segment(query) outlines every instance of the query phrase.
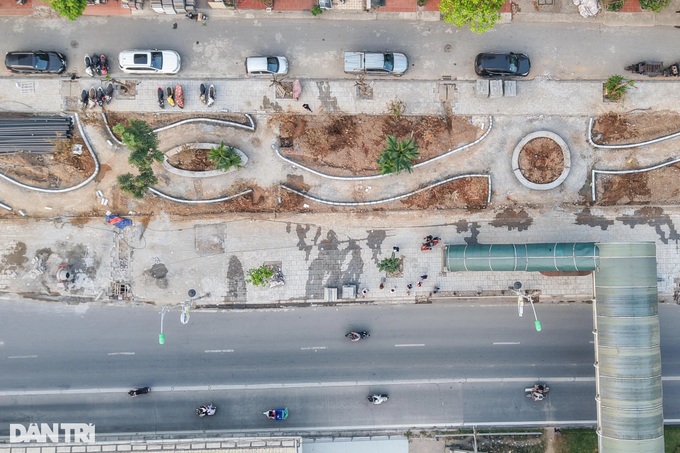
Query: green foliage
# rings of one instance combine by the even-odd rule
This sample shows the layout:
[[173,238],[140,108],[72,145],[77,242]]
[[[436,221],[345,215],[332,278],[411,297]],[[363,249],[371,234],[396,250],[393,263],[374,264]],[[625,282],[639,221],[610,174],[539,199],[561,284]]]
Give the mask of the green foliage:
[[312,7],[311,10],[312,15],[315,16],[319,15],[323,13],[323,9],[317,4]]
[[467,24],[470,30],[476,33],[481,33],[492,28],[495,23],[500,19],[500,11],[506,0],[441,0],[440,5],[440,10],[443,20],[452,24],[459,28]]
[[379,271],[383,271],[389,273],[397,273],[400,269],[401,263],[401,259],[396,257],[394,251],[391,256],[380,261],[377,266],[378,266]]
[[216,168],[223,171],[227,171],[232,167],[238,168],[242,166],[241,158],[233,146],[226,146],[223,140],[218,147],[212,148],[208,155],[208,159],[215,164]]
[[605,97],[610,100],[618,102],[622,100],[630,87],[635,87],[635,81],[625,79],[623,76],[617,75],[613,75],[606,81],[604,85],[605,91]]
[[606,9],[609,11],[616,12],[621,10],[623,6],[624,2],[624,0],[609,0],[609,1],[606,6]]
[[427,2],[427,0],[417,0],[417,6],[421,6],[419,7],[425,6],[425,5]]
[[389,114],[396,119],[399,119],[403,114],[405,110],[406,106],[405,102],[396,99],[391,101],[388,107]]
[[561,453],[597,453],[598,449],[598,436],[594,429],[565,429],[561,429],[561,435],[556,440],[555,451]]
[[412,137],[399,142],[393,135],[387,135],[387,146],[380,155],[377,162],[382,174],[395,173],[399,173],[402,171],[412,172],[411,162],[419,156],[418,147]]
[[145,122],[134,119],[130,119],[127,125],[121,123],[117,124],[113,127],[113,131],[121,137],[121,140],[131,151],[128,162],[139,169],[140,174],[136,176],[129,173],[118,177],[118,181],[123,191],[130,193],[137,198],[142,198],[146,192],[148,188],[158,183],[151,166],[154,161],[159,162],[163,160],[164,156],[158,149],[158,142],[156,134],[150,126]]
[[70,20],[75,20],[82,15],[87,5],[87,0],[49,0],[50,6],[58,13],[62,16]]
[[253,268],[248,270],[247,275],[246,282],[253,284],[255,286],[266,286],[270,278],[274,276],[275,270],[270,266],[264,264],[257,268]]
[[640,0],[640,5],[642,9],[646,9],[651,11],[657,13],[668,6],[671,0]]
[[664,431],[665,453],[680,453],[680,427],[674,426],[665,426]]

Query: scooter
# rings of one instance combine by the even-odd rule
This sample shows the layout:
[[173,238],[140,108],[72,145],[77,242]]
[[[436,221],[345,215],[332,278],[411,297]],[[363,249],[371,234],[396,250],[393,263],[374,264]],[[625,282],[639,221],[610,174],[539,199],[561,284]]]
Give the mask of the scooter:
[[200,86],[200,99],[203,104],[207,104],[207,89],[205,85],[205,84],[202,83]]
[[85,55],[84,60],[85,68],[85,72],[88,76],[93,77],[94,77],[95,73],[95,67],[92,60],[89,55]]
[[542,401],[551,389],[546,385],[541,384],[537,384],[532,387],[525,388],[525,397],[531,398],[535,401]]
[[388,401],[389,397],[385,394],[375,394],[367,397],[367,400],[373,404],[378,405],[383,403],[384,402]]
[[114,87],[112,83],[109,83],[105,91],[105,93],[104,100],[106,104],[110,104],[114,91]]
[[162,87],[158,87],[157,92],[159,107],[162,109],[164,109],[165,105],[164,104],[164,92]]
[[88,106],[90,108],[94,108],[97,104],[96,99],[97,95],[95,87],[91,87],[88,92],[89,103]]
[[370,335],[367,331],[357,332],[353,331],[346,334],[345,337],[349,339],[350,341],[355,342],[359,341],[370,336]]
[[129,391],[128,393],[131,397],[135,397],[139,395],[146,394],[150,393],[150,388],[148,387],[143,387],[141,388],[136,388]]
[[102,75],[102,71],[100,59],[99,55],[95,54],[93,54],[91,58],[91,61],[94,74],[100,76]]
[[175,107],[174,92],[172,88],[173,87],[167,87],[166,92],[167,97],[167,101],[169,105]]
[[103,75],[107,75],[109,71],[108,59],[107,58],[105,54],[101,54],[99,57],[99,65],[101,69],[101,74]]
[[97,89],[96,94],[96,100],[97,104],[101,107],[103,107],[106,95],[104,89],[100,85]]
[[182,85],[178,83],[175,88],[174,96],[174,100],[179,108],[182,109],[184,108],[184,98]]
[[89,103],[89,95],[87,90],[82,90],[81,95],[81,102],[83,106],[83,107],[87,107]]
[[215,103],[215,97],[216,93],[215,86],[211,84],[208,90],[208,95],[207,106],[210,107]]
[[209,416],[214,416],[218,407],[214,406],[212,403],[208,405],[203,405],[196,409],[195,413],[200,417]]

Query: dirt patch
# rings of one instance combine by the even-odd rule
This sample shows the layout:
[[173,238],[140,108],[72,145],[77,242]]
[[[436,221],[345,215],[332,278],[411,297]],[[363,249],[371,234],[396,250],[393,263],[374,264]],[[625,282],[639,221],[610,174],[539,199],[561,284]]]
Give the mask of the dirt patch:
[[519,156],[519,170],[526,179],[536,184],[546,184],[555,181],[562,173],[564,169],[564,156],[560,145],[552,139],[545,137],[540,137],[529,141],[520,151]]
[[[51,154],[33,154],[29,153],[7,154],[0,154],[0,172],[20,182],[36,187],[52,189],[74,186],[93,174],[95,167],[95,161],[85,147],[84,142],[80,136],[74,136],[72,139],[55,141],[55,152]],[[73,154],[73,145],[82,145],[82,154],[78,155]]]
[[168,163],[174,167],[183,170],[198,172],[216,170],[215,164],[208,157],[211,150],[209,149],[199,149],[188,147],[186,147],[178,153],[168,158]]
[[611,112],[596,118],[593,128],[593,140],[599,144],[624,144],[642,142],[674,133],[680,131],[680,113],[665,111],[651,112],[638,112],[623,114]]
[[279,114],[270,119],[269,124],[278,129],[284,145],[289,145],[281,150],[291,160],[332,175],[365,175],[378,173],[377,159],[385,147],[387,134],[401,139],[413,137],[419,147],[420,156],[414,164],[433,158],[452,148],[474,141],[482,133],[478,127],[472,124],[469,117],[405,116],[398,117],[391,115],[317,115],[312,123],[304,116],[288,114]]
[[680,204],[680,186],[678,182],[680,178],[680,164],[674,164],[669,166],[647,172],[636,173],[627,175],[599,175],[597,183],[597,194],[598,204],[607,205],[646,204]]

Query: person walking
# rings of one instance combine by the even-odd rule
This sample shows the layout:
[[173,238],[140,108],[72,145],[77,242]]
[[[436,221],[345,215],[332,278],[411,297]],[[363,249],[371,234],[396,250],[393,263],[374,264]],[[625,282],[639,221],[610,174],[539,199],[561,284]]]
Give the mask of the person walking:
[[307,110],[311,113],[312,111],[311,106],[310,108],[309,104],[306,103],[301,106],[306,110]]

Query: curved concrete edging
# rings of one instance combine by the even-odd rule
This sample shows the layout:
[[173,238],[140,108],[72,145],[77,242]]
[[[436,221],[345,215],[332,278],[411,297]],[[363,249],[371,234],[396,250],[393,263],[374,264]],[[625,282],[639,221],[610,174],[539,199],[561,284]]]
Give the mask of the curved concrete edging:
[[[211,149],[220,146],[220,144],[214,143],[186,143],[188,144],[177,146],[164,154],[164,159],[162,163],[163,167],[169,172],[178,176],[193,178],[204,178],[220,176],[236,171],[240,167],[236,168],[232,167],[226,171],[219,170],[201,171],[193,171],[180,169],[171,165],[168,158],[182,151],[187,147],[198,149]],[[234,151],[238,154],[241,159],[241,168],[247,164],[249,158],[242,151],[234,147]]]
[[98,174],[100,170],[100,164],[95,153],[92,149],[88,139],[84,132],[84,130],[80,121],[78,113],[74,113],[75,122],[86,146],[95,163],[95,168],[92,175],[82,182],[74,186],[66,188],[56,189],[48,189],[37,187],[22,183],[7,176],[1,173],[0,174],[0,178],[12,183],[22,188],[44,193],[64,193],[79,189],[91,182]]
[[588,132],[588,141],[590,145],[596,148],[607,149],[623,149],[636,147],[648,145],[658,143],[667,140],[680,137],[680,132],[675,133],[650,140],[631,144],[613,145],[608,145],[596,144],[592,139],[592,132],[595,119],[592,116],[589,121]]
[[680,162],[680,158],[676,158],[676,159],[652,166],[638,169],[630,170],[599,170],[593,169],[591,172],[591,183],[592,188],[591,192],[592,200],[595,201],[596,199],[596,178],[597,174],[630,174],[646,172],[674,164]]
[[[244,124],[229,120],[224,120],[212,118],[199,117],[197,118],[191,118],[175,122],[168,125],[153,129],[154,132],[158,132],[182,125],[195,122],[204,122],[213,123],[244,129],[250,131],[254,131],[256,128],[256,124],[253,118],[250,114],[246,113],[244,115],[248,120],[249,124]],[[108,119],[105,112],[102,112],[102,116],[104,121],[105,126],[109,135],[117,144],[122,146],[124,145],[114,134],[108,122]]]
[[490,202],[492,188],[490,175],[476,174],[469,174],[452,177],[429,185],[408,193],[384,199],[364,202],[341,202],[326,200],[309,195],[305,193],[282,184],[281,187],[296,194],[313,201],[328,205],[351,207],[376,205],[400,200],[449,182],[459,179],[474,177],[483,177],[488,179],[488,187],[487,206]]
[[[569,149],[565,141],[558,135],[550,131],[541,130],[533,132],[525,136],[516,146],[512,155],[512,171],[521,184],[528,188],[535,190],[549,190],[557,187],[562,184],[567,177],[570,171],[571,162]],[[563,169],[560,175],[552,182],[541,184],[530,181],[523,175],[519,166],[519,156],[524,146],[531,141],[538,138],[547,138],[552,140],[558,144],[562,152],[563,158]]]
[[[333,180],[356,181],[377,179],[394,175],[392,174],[383,174],[360,176],[338,176],[326,174],[296,162],[282,155],[279,147],[276,142],[272,146],[279,158],[292,165],[299,168],[321,177]],[[473,146],[483,140],[491,131],[493,124],[493,117],[489,115],[489,126],[482,136],[470,143],[461,146],[457,148],[451,149],[440,155],[412,166],[413,169],[423,166]]]
[[229,196],[211,199],[199,200],[191,200],[175,197],[161,192],[149,186],[148,190],[152,193],[160,197],[170,201],[187,204],[205,204],[221,202],[230,200],[247,194],[252,192],[252,189],[248,189],[239,193]]

